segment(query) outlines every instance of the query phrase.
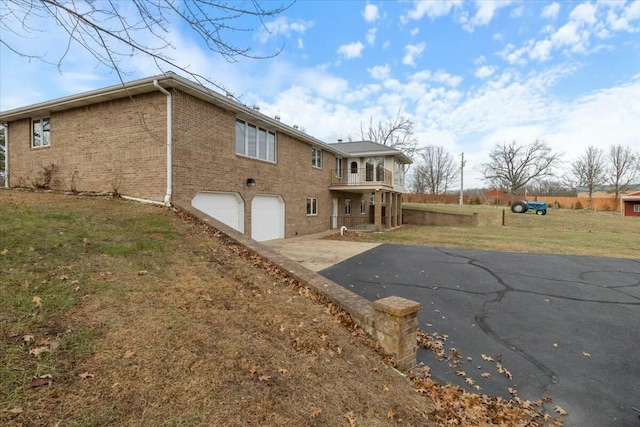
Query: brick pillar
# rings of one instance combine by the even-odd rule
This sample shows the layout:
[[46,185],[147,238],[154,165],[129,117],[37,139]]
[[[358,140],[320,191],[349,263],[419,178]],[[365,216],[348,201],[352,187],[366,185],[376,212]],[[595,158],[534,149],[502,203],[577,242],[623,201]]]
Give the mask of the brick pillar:
[[393,207],[393,202],[392,198],[393,194],[391,192],[387,192],[385,198],[386,199],[386,203],[385,224],[386,230],[390,230],[392,225]]
[[420,303],[397,296],[391,296],[373,302],[373,307],[375,311],[375,332],[377,340],[385,351],[393,356],[398,370],[405,371],[412,369],[417,364],[417,329],[418,325],[417,314],[422,307]]
[[402,205],[402,195],[400,192],[398,195],[398,225],[402,225],[403,224]]
[[374,201],[374,232],[382,232],[382,224],[381,220],[382,214],[382,199],[380,190],[375,190]]
[[394,227],[398,226],[397,218],[398,206],[398,202],[397,193],[392,193],[393,204],[393,208],[392,210],[393,214],[392,219],[392,227]]

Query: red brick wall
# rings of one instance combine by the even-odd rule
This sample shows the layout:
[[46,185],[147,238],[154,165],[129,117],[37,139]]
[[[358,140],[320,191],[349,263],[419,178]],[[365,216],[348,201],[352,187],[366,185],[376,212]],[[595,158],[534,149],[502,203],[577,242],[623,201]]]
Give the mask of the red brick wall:
[[9,138],[10,186],[30,186],[30,182],[35,179],[45,166],[56,165],[52,188],[65,191],[72,190],[72,175],[76,175],[76,190],[81,191],[111,192],[117,189],[120,194],[160,201],[164,198],[166,186],[166,106],[165,96],[159,93],[136,96],[134,104],[129,97],[50,114],[51,142],[49,147],[31,148],[31,124],[29,119],[9,123]]

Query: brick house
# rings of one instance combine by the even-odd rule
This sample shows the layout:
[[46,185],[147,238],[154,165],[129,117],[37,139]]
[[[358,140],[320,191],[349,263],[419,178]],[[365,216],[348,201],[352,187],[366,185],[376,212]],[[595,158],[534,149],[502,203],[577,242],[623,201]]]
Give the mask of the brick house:
[[0,122],[7,127],[6,187],[47,186],[57,190],[103,192],[115,192],[126,198],[154,203],[191,205],[259,241],[303,235],[351,225],[378,231],[402,224],[401,196],[404,191],[404,175],[411,160],[400,151],[370,142],[330,144],[326,143],[259,111],[172,73],[160,75],[12,110],[0,112]]

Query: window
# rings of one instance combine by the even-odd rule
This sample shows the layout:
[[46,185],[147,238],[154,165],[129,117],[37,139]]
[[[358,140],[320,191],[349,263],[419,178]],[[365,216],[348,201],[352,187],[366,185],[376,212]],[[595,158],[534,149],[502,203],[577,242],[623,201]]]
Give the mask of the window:
[[366,201],[365,199],[361,199],[360,206],[360,211],[362,215],[365,215],[366,213]]
[[316,168],[322,168],[322,150],[315,147],[312,147],[312,166]]
[[307,216],[316,216],[318,213],[318,203],[317,198],[313,198],[309,197],[308,199],[307,197]]
[[335,177],[340,178],[342,177],[342,169],[343,159],[341,158],[336,158],[335,169]]
[[394,161],[394,183],[397,184],[403,184],[404,179],[403,166],[401,163],[400,164],[396,158]]
[[236,119],[236,154],[260,159],[275,163],[276,161],[276,136],[275,132],[264,129],[240,119]]
[[634,204],[634,213],[640,213],[640,204]]
[[43,118],[41,119],[36,119],[32,121],[32,147],[43,147],[50,146],[50,118]]
[[346,199],[345,202],[345,215],[351,215],[352,211],[352,203],[351,199]]

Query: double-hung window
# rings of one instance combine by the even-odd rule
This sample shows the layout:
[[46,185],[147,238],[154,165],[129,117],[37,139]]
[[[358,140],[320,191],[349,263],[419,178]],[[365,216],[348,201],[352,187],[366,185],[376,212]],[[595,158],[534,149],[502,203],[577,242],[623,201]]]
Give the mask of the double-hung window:
[[236,119],[236,154],[255,158],[275,163],[277,147],[276,142],[276,133],[240,119]]
[[366,203],[367,203],[365,199],[363,198],[360,203],[360,212],[362,215],[366,214]]
[[50,146],[50,118],[32,119],[32,146],[33,148]]
[[317,198],[312,197],[308,197],[307,200],[307,216],[317,216],[318,212],[318,202]]
[[636,213],[640,213],[640,204],[634,204],[633,209],[635,214]]
[[314,147],[312,147],[312,159],[311,157],[312,166],[316,168],[322,168],[322,150],[318,148]]
[[345,215],[347,216],[351,215],[352,211],[352,203],[351,199],[346,199],[345,202]]

